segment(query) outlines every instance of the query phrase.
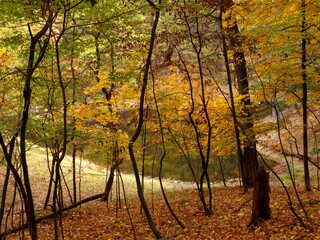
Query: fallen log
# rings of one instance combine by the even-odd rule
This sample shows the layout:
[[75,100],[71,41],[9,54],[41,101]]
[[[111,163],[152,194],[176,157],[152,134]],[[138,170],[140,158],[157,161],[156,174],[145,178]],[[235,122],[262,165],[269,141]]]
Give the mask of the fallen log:
[[[105,194],[101,193],[103,194],[98,194],[84,199],[73,204],[62,209],[57,211],[58,214],[75,208],[85,203],[98,199],[99,199]],[[28,228],[28,224],[24,224],[24,225],[19,226],[10,230],[0,234],[0,238],[2,239],[3,237],[21,230]],[[53,218],[54,214],[52,213],[38,218],[36,221],[37,224],[44,220]]]

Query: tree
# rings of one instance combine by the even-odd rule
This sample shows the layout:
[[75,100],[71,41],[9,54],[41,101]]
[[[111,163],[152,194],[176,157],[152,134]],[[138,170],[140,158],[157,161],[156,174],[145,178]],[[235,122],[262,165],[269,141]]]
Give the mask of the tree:
[[140,134],[143,123],[144,113],[144,102],[146,87],[147,87],[149,71],[154,44],[156,35],[156,31],[158,23],[160,16],[160,11],[158,7],[153,2],[149,1],[150,6],[155,9],[155,16],[150,37],[150,41],[147,59],[146,60],[146,64],[144,68],[144,72],[142,81],[142,85],[140,97],[139,114],[138,124],[136,129],[132,137],[128,146],[130,156],[136,181],[138,194],[141,204],[146,216],[151,229],[154,234],[156,238],[162,238],[162,236],[156,227],[153,221],[147,205],[143,193],[142,186],[141,186],[139,173],[133,149],[133,146]]
[[[231,22],[227,23],[226,31],[228,32],[227,36],[230,45],[230,49],[233,53],[233,57],[234,67],[236,77],[238,85],[238,92],[242,99],[241,100],[242,103],[240,111],[241,116],[244,120],[240,124],[242,125],[239,126],[244,135],[243,146],[243,163],[244,167],[243,174],[245,174],[244,180],[247,186],[254,186],[258,165],[256,149],[256,142],[255,135],[253,132],[253,124],[252,117],[251,104],[249,90],[249,77],[247,71],[247,65],[242,45],[243,43],[236,20],[232,18]],[[232,11],[233,1],[228,1],[222,6],[222,10],[224,13],[233,14],[227,11]],[[228,16],[227,19],[228,22]]]
[[[269,136],[278,141],[267,142],[272,149],[282,152],[299,205],[307,217],[292,174],[293,164],[288,161],[287,154],[297,155],[304,159],[306,190],[310,189],[313,178],[309,171],[320,167],[309,156],[318,152],[317,131],[319,104],[319,32],[318,3],[306,0],[268,2],[259,0],[245,1],[173,1],[156,3],[151,1],[34,1],[17,0],[10,3],[0,3],[1,22],[4,27],[0,27],[0,143],[3,156],[7,165],[0,210],[0,220],[3,219],[10,193],[7,189],[12,178],[24,205],[16,211],[25,211],[32,239],[37,239],[32,178],[29,173],[30,162],[27,153],[29,146],[35,144],[46,147],[50,182],[44,206],[51,204],[54,220],[55,239],[63,237],[62,218],[61,214],[66,204],[81,204],[80,181],[81,175],[76,173],[76,155],[80,148],[85,157],[110,169],[103,193],[87,199],[108,198],[113,189],[113,182],[117,181],[117,201],[120,195],[120,171],[134,171],[138,197],[153,234],[158,238],[163,237],[154,222],[147,203],[147,193],[143,188],[143,177],[147,174],[153,175],[157,170],[164,200],[177,223],[183,226],[170,205],[171,199],[166,195],[162,177],[172,177],[173,169],[188,174],[194,180],[202,209],[205,215],[210,215],[214,212],[212,183],[215,179],[214,159],[218,157],[222,172],[230,172],[221,168],[227,164],[221,160],[237,153],[245,192],[248,186],[256,184],[251,224],[255,223],[257,218],[269,216],[268,201],[268,180],[264,171],[257,177],[258,163],[257,154],[281,182],[288,197],[289,207],[303,226],[303,221],[297,213],[286,186],[257,150]],[[63,170],[64,157],[71,153],[74,159],[69,179]],[[232,158],[229,168],[234,169],[237,164]],[[121,163],[130,158],[132,167]],[[22,154],[16,162],[16,151]],[[266,117],[271,109],[275,115]],[[313,125],[313,137],[308,133]],[[265,194],[261,201],[260,193]]]
[[252,216],[250,221],[249,226],[253,226],[256,225],[258,220],[261,219],[267,220],[271,218],[271,212],[269,204],[270,200],[269,194],[270,192],[269,179],[269,175],[266,171],[263,166],[260,166],[257,176],[256,183],[254,188],[253,197],[253,205]]
[[[225,65],[227,76],[228,85],[230,97],[230,103],[229,107],[232,114],[232,117],[235,135],[237,145],[237,154],[240,167],[241,171],[241,176],[243,180],[243,184],[244,192],[247,192],[248,188],[247,180],[246,179],[247,175],[245,172],[245,163],[243,153],[241,147],[239,126],[237,117],[233,91],[232,85],[231,72],[229,64],[228,51],[227,45],[226,42],[226,37],[224,33],[222,33],[222,46]],[[222,13],[222,9],[220,12],[220,28],[222,32],[223,30],[222,19],[221,20]]]
[[307,45],[306,38],[306,4],[305,0],[301,0],[301,13],[302,17],[301,24],[301,33],[302,37],[301,42],[301,71],[302,83],[302,99],[303,121],[303,153],[304,169],[304,173],[305,187],[306,191],[311,191],[308,160],[309,162],[308,153],[308,116],[307,111],[308,101],[307,78],[306,68],[307,60],[307,54],[306,49]]
[[[318,33],[319,29],[315,26],[319,24],[317,19],[310,16],[315,16],[314,10],[317,9],[317,5],[310,1],[294,1],[289,4],[281,1],[276,4],[274,3],[266,4],[260,8],[259,2],[246,2],[246,7],[237,4],[232,7],[237,12],[245,15],[246,19],[237,18],[235,13],[231,18],[237,20],[240,26],[244,26],[241,33],[248,45],[246,50],[253,64],[252,65],[255,70],[253,77],[260,79],[260,83],[256,84],[255,91],[256,100],[272,102],[279,112],[290,108],[292,112],[291,121],[285,120],[286,124],[286,132],[290,137],[289,144],[295,146],[294,151],[287,148],[284,150],[299,155],[303,152],[306,190],[310,189],[309,171],[308,162],[308,142],[312,140],[308,137],[308,111],[316,118],[317,118],[313,113],[315,108],[310,108],[312,101],[309,92],[311,91],[317,96],[316,80],[317,58],[315,54],[317,47],[316,41],[314,37]],[[298,117],[299,112],[301,108],[302,120],[302,125],[296,124],[292,121],[294,116]],[[297,134],[298,129],[302,127],[302,135]],[[265,18],[266,12],[269,12],[270,18]],[[280,14],[284,16],[279,20]],[[257,98],[260,94],[261,98]]]
[[[23,96],[24,102],[22,116],[20,119],[20,127],[14,131],[16,131],[9,142],[10,148],[12,150],[8,150],[2,135],[0,135],[0,143],[5,154],[7,163],[17,183],[22,194],[25,206],[25,211],[27,216],[27,220],[29,224],[29,231],[32,239],[37,239],[37,231],[35,219],[35,214],[33,198],[31,186],[29,178],[28,167],[26,153],[26,143],[27,125],[29,118],[29,112],[31,100],[31,81],[34,73],[44,57],[51,35],[50,29],[54,20],[55,15],[54,14],[53,9],[49,8],[45,22],[40,29],[34,34],[30,24],[28,25],[28,29],[30,37],[30,45],[29,49],[28,62],[26,70],[23,74],[25,79],[24,84]],[[12,153],[10,153],[13,149],[18,134],[20,138],[20,160],[23,171],[23,180],[19,175],[17,170],[12,163]],[[43,44],[39,44],[40,40],[43,40]],[[36,56],[36,51],[39,51],[38,56]],[[49,31],[48,37],[46,35],[47,31]]]

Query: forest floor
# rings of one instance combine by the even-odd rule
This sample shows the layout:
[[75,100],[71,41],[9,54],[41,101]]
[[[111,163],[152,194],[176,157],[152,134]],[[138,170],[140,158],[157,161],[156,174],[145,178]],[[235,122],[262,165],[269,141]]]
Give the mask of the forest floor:
[[[271,220],[262,221],[254,228],[247,227],[251,217],[252,201],[252,188],[248,193],[243,194],[242,188],[234,185],[235,181],[227,183],[228,187],[222,187],[221,183],[213,183],[213,215],[207,217],[203,213],[198,194],[193,184],[170,180],[165,180],[164,185],[171,206],[186,228],[182,229],[171,216],[161,194],[158,180],[147,178],[145,182],[145,196],[157,227],[163,236],[172,239],[314,239],[320,239],[320,191],[314,189],[310,192],[305,192],[298,183],[298,193],[307,215],[303,211],[292,187],[288,187],[293,208],[297,215],[290,210],[289,200],[284,188],[272,177],[270,203],[272,214]],[[76,208],[63,213],[62,232],[65,240],[73,240],[137,239],[141,240],[150,239],[155,239],[143,214],[140,205],[136,192],[134,177],[128,174],[122,174],[126,196],[124,200],[124,192],[120,190],[120,198],[116,198],[116,191],[112,191],[112,197],[108,203],[97,200],[86,203]],[[49,214],[50,210],[43,211],[43,200],[46,194],[48,175],[42,170],[46,163],[43,150],[35,149],[29,153],[32,160],[30,167],[34,192],[35,205],[37,210],[37,217]],[[82,199],[102,192],[104,188],[106,170],[89,162],[84,160],[77,165],[82,174],[81,183],[81,193]],[[53,222],[51,218],[40,222],[38,226],[39,240],[49,240],[54,239]],[[28,231],[24,230],[7,236],[7,240],[18,239],[29,239]],[[71,159],[66,158],[63,167],[65,174],[65,180],[70,186],[70,174]],[[121,187],[120,180],[116,177],[114,186]],[[64,200],[68,205],[68,195],[66,191]],[[282,174],[287,186],[292,186]],[[284,167],[284,162],[275,167]],[[308,227],[303,227],[301,221]],[[272,154],[265,151],[270,157]],[[12,228],[9,223],[8,229]],[[300,164],[296,164],[297,169]]]
[[[182,230],[171,216],[159,192],[154,194],[151,200],[151,194],[147,196],[151,212],[157,227],[164,236],[171,236],[169,239],[320,239],[320,192],[315,190],[311,192],[299,191],[301,200],[310,219],[307,220],[294,194],[293,189],[289,189],[292,199],[294,209],[308,228],[302,227],[301,223],[289,208],[288,199],[283,188],[274,185],[271,189],[271,199],[270,204],[272,212],[271,220],[262,221],[254,228],[247,228],[251,215],[251,200],[252,188],[247,194],[243,194],[240,187],[219,187],[214,189],[213,215],[208,217],[202,213],[197,192],[189,188],[182,188],[178,191],[169,191],[168,196],[172,207],[181,221],[185,224],[186,228]],[[88,240],[122,239],[134,239],[134,234],[138,240],[155,239],[143,214],[141,214],[139,201],[136,197],[127,199],[127,208],[122,198],[120,208],[118,200],[114,199],[107,204],[99,200],[90,202],[63,214],[63,229],[64,239]],[[45,220],[38,225],[38,233],[41,240],[54,239],[52,220]],[[12,234],[6,239],[20,239],[22,232]],[[133,223],[130,223],[129,213]],[[26,238],[29,232],[25,231]],[[181,235],[172,236],[177,233]]]

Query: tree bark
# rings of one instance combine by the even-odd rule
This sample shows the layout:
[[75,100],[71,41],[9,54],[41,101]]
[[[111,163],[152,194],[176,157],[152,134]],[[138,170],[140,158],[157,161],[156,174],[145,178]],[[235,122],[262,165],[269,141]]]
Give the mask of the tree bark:
[[[243,150],[244,170],[246,182],[247,186],[254,186],[254,183],[259,165],[258,164],[256,149],[256,139],[254,133],[252,133],[253,123],[251,119],[252,113],[250,106],[251,104],[249,92],[249,86],[247,68],[246,61],[244,53],[241,48],[242,43],[238,26],[235,21],[232,26],[227,28],[228,33],[228,37],[230,44],[230,49],[233,50],[233,57],[235,72],[238,83],[238,92],[240,96],[243,96],[242,103],[243,106],[240,112],[242,117],[245,119],[245,122],[241,123],[241,129],[245,137],[242,143]],[[232,0],[228,0],[225,6],[224,12],[231,8],[234,4]]]
[[[52,159],[51,168],[49,167],[50,176],[48,188],[45,200],[43,209],[47,209],[51,194],[51,191],[53,183],[54,178],[55,166],[55,162],[54,158]],[[49,159],[46,160],[49,161]]]
[[270,200],[270,196],[269,195],[270,191],[269,180],[269,175],[266,171],[263,166],[260,166],[257,176],[256,183],[254,189],[253,195],[253,199],[252,216],[250,221],[248,225],[250,227],[255,225],[258,223],[258,219],[262,219],[266,220],[271,218],[271,212],[269,204]]
[[144,111],[144,103],[149,72],[154,45],[155,40],[156,36],[156,31],[160,16],[160,11],[156,5],[150,0],[147,0],[150,6],[154,8],[155,12],[155,17],[154,17],[152,29],[150,39],[148,54],[146,61],[146,65],[144,69],[144,73],[142,81],[142,86],[140,95],[139,114],[138,123],[135,131],[128,145],[129,153],[134,173],[136,181],[137,189],[138,196],[143,209],[150,227],[150,228],[157,239],[163,238],[161,234],[158,230],[153,220],[146,202],[144,196],[143,190],[141,184],[138,167],[133,148],[134,144],[140,135],[143,123]]
[[7,166],[6,170],[5,179],[3,183],[3,188],[1,196],[0,211],[0,231],[1,233],[2,222],[4,214],[5,206],[6,202],[7,190],[9,181],[10,173],[10,168]]
[[231,73],[229,64],[228,51],[224,29],[222,23],[222,15],[223,11],[221,8],[220,15],[220,28],[222,32],[222,41],[223,53],[225,64],[227,74],[227,78],[229,90],[230,98],[230,108],[232,116],[235,134],[237,149],[237,154],[238,156],[241,173],[241,175],[243,183],[243,188],[244,192],[248,192],[248,187],[246,178],[247,174],[246,175],[244,164],[245,164],[244,159],[244,155],[242,151],[241,146],[240,135],[238,118],[237,118],[235,106],[234,99],[232,84]]
[[117,168],[118,168],[118,164],[113,164],[110,170],[110,171],[106,185],[104,193],[101,199],[103,201],[108,201],[109,195],[112,188],[113,183],[114,179],[114,173]]
[[75,144],[73,144],[72,157],[72,175],[73,175],[72,179],[73,189],[73,203],[76,203],[77,201],[77,187],[76,170],[76,159],[77,145]]
[[255,136],[251,133],[253,125],[251,119],[252,113],[250,109],[250,104],[251,104],[249,92],[249,86],[245,55],[241,50],[238,50],[241,43],[239,37],[239,30],[236,22],[233,27],[229,28],[230,35],[230,43],[231,47],[234,51],[233,58],[235,62],[235,71],[238,82],[238,91],[239,95],[244,96],[242,102],[243,106],[241,114],[245,119],[245,121],[242,125],[242,130],[246,138],[243,143],[244,164],[246,176],[247,184],[249,186],[254,186],[254,182],[256,177],[258,166],[257,156],[256,151],[256,141]]
[[306,37],[306,14],[305,9],[306,5],[305,0],[302,0],[301,6],[302,10],[301,14],[302,14],[301,32],[302,36],[301,49],[302,53],[301,58],[302,82],[303,81],[302,87],[303,93],[302,101],[303,119],[303,153],[304,171],[304,175],[305,187],[306,191],[311,191],[309,172],[308,159],[308,129],[307,131],[308,125],[307,103],[308,94],[307,85],[306,63],[307,61],[306,56],[306,44],[307,46]]
[[[112,165],[105,188],[105,192],[102,198],[100,199],[103,201],[107,201],[109,197],[110,191],[112,190],[112,186],[114,181],[114,171],[117,170],[122,161],[119,157],[119,153],[120,151],[117,139],[112,139],[113,143],[112,150]],[[95,77],[96,80],[99,84],[100,80],[100,79],[99,75],[101,66],[101,54],[99,46],[99,39],[101,32],[98,32],[95,36],[94,34],[95,44],[96,66],[93,70]],[[111,83],[109,87],[110,88],[104,87],[101,89],[104,95],[105,95],[105,99],[109,102],[107,104],[110,115],[111,113],[112,115],[113,111],[112,105],[110,101],[112,98],[115,85],[114,83]],[[114,63],[114,50],[113,45],[111,41],[109,41],[111,50],[110,48],[111,55],[110,53],[111,61],[111,72],[110,76],[114,75],[115,68]],[[114,122],[110,122],[110,130],[116,135],[117,131],[118,131],[116,126]]]
[[159,126],[160,130],[162,147],[162,155],[159,162],[159,176],[158,174],[161,189],[165,202],[168,208],[168,209],[175,220],[182,228],[185,228],[184,224],[181,222],[175,213],[170,204],[166,194],[164,188],[162,180],[162,176],[163,160],[165,159],[166,153],[166,147],[165,143],[163,127],[160,111],[156,94],[155,89],[155,83],[154,76],[152,80],[152,85],[153,85],[152,89],[155,105],[156,110],[159,122]]
[[20,152],[21,150],[20,160],[22,168],[24,182],[24,186],[26,194],[25,203],[25,211],[27,216],[27,220],[29,224],[29,231],[32,239],[35,240],[37,239],[37,232],[35,218],[35,214],[34,205],[31,187],[30,183],[28,167],[26,153],[26,143],[27,125],[29,118],[29,110],[31,102],[31,80],[34,72],[42,60],[45,54],[47,47],[49,43],[50,35],[46,40],[43,46],[40,46],[40,51],[39,55],[37,59],[35,58],[36,50],[36,46],[40,40],[51,27],[54,18],[52,10],[50,10],[46,23],[39,32],[35,35],[33,35],[31,28],[29,25],[30,40],[29,55],[28,64],[25,81],[23,93],[24,100],[24,104],[21,122],[20,135]]

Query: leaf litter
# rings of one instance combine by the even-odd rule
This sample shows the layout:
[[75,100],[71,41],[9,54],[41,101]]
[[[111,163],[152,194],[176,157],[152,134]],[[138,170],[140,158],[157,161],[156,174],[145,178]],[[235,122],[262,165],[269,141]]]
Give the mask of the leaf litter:
[[[300,188],[300,196],[308,214],[308,221],[297,201],[293,197],[293,206],[308,228],[303,228],[296,217],[289,208],[288,200],[282,187],[276,186],[271,186],[270,205],[273,217],[269,220],[262,221],[254,228],[247,228],[251,216],[252,188],[248,193],[243,194],[241,187],[214,187],[213,216],[204,216],[196,189],[184,187],[167,192],[170,203],[180,220],[186,225],[186,229],[181,229],[170,214],[160,193],[156,193],[152,197],[149,193],[145,196],[154,220],[158,229],[164,237],[171,237],[163,239],[272,239],[320,239],[320,191],[305,192]],[[134,239],[134,231],[138,240],[155,239],[143,214],[137,197],[132,196],[127,200],[128,207],[134,226],[133,230],[123,199],[119,203],[115,198],[106,203],[99,200],[90,202],[70,211],[63,213],[63,235],[65,240],[81,240]],[[54,239],[52,219],[38,223],[38,234],[40,240]],[[18,239],[22,236],[21,232],[9,235],[6,239]],[[25,229],[25,239],[30,239]],[[288,191],[294,196],[292,188]]]

